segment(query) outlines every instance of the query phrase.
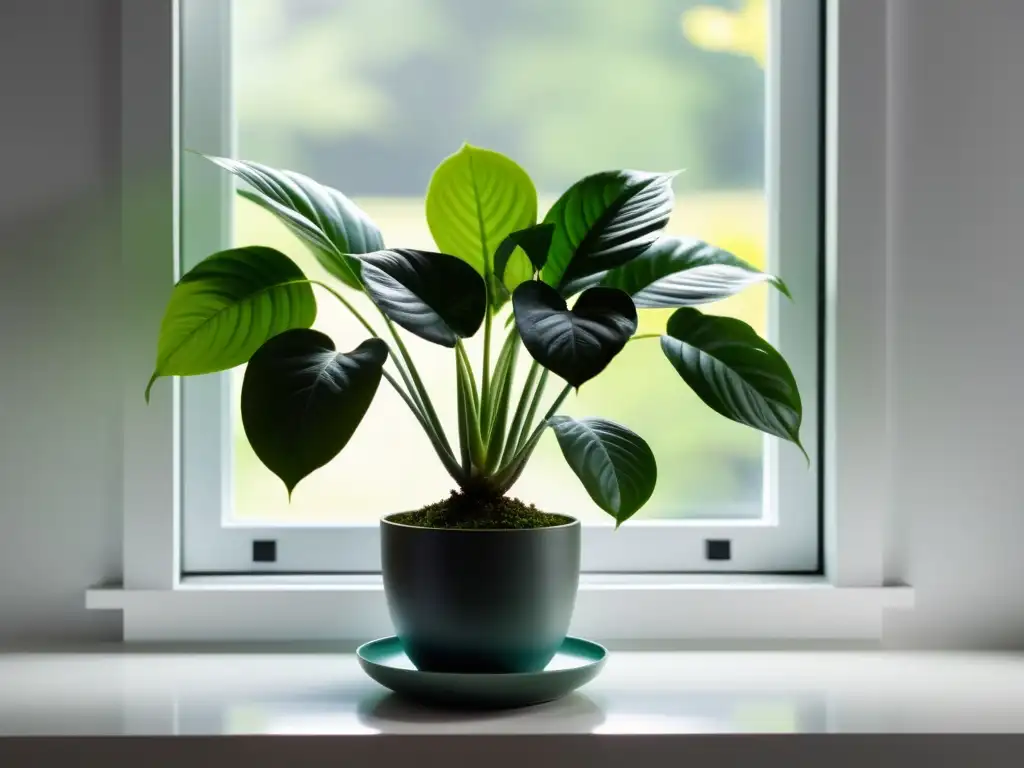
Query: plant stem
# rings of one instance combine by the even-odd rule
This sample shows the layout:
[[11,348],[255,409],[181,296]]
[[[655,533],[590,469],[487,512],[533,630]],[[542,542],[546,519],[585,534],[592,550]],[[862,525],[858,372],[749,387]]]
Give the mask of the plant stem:
[[[416,381],[422,389],[422,397],[418,391],[400,359],[390,355],[408,391],[404,390],[389,372],[384,371],[383,375],[408,406],[426,433],[447,471],[458,483],[461,473],[445,434],[428,399],[424,400],[426,393],[404,345],[390,321],[385,317],[399,348],[412,370]],[[381,338],[376,330],[355,307],[350,301],[332,287],[320,281],[310,280],[311,284],[317,285],[329,292],[361,323],[374,338]]]
[[471,401],[471,406],[479,418],[480,406],[480,402],[475,378],[470,360],[461,339],[456,342],[456,353],[472,386],[470,389]]
[[481,436],[481,431],[478,411],[472,407],[472,393],[475,388],[472,378],[472,370],[465,352],[459,356],[457,348],[457,384],[459,396],[463,403],[466,419],[466,435],[468,443],[468,450],[473,470],[482,470],[484,466],[486,457]]
[[631,337],[626,343],[639,340],[655,338],[660,338],[663,334],[649,333],[644,334],[638,334]]
[[517,481],[544,432],[548,422],[572,391],[572,386],[567,384],[558,395],[522,448],[518,450],[512,459],[498,475],[496,481],[498,488],[504,493]]
[[462,383],[461,360],[457,355],[455,360],[456,366],[457,400],[458,424],[458,437],[462,470],[466,478],[472,477],[472,459],[470,449],[469,418],[469,407],[467,394]]
[[310,284],[316,285],[324,289],[333,295],[341,304],[347,308],[350,312],[370,333],[374,337],[379,337],[379,335],[373,327],[349,300],[329,285],[321,281],[315,280],[309,280]]
[[526,436],[532,428],[534,418],[541,402],[548,381],[549,373],[548,369],[543,369],[521,430],[517,438],[515,449],[515,453],[519,452],[525,443]]
[[503,393],[503,388],[508,380],[508,373],[506,369],[509,364],[518,340],[518,330],[513,327],[508,333],[499,353],[491,383],[491,400],[489,410],[482,416],[487,427],[485,434],[489,436],[494,424],[497,414],[499,401]]
[[454,462],[454,456],[443,427],[430,399],[429,394],[410,355],[397,329],[389,318],[381,312],[387,326],[392,335],[411,376],[426,418],[434,429],[440,441]]
[[[490,367],[491,347],[492,321],[489,286],[486,292],[487,306],[484,323],[483,356],[483,368],[481,384],[480,407],[481,420],[486,419],[485,415],[490,413],[490,405],[491,395],[490,388],[491,378]],[[485,287],[488,282],[485,274]]]
[[[349,310],[352,315],[368,330],[372,337],[381,338],[376,330],[354,306],[351,302],[329,285],[320,281],[311,280],[310,283],[320,286],[330,293]],[[417,405],[421,414],[425,415],[426,411],[413,383],[400,358],[390,355],[390,357],[403,380],[410,396]]]
[[447,472],[457,483],[461,483],[468,475],[468,471],[463,471],[450,453],[450,450],[446,450],[434,434],[425,418],[411,398],[402,388],[390,373],[384,370],[383,375],[411,410],[430,440]]
[[503,452],[508,418],[508,411],[519,348],[517,330],[513,329],[508,335],[497,364],[495,376],[495,390],[490,425],[487,432],[485,471],[491,474],[499,464]]
[[515,447],[521,433],[528,402],[531,396],[541,369],[537,362],[533,361],[531,365],[514,414],[512,423],[509,429],[498,465],[502,466],[506,458],[510,459],[514,452]]

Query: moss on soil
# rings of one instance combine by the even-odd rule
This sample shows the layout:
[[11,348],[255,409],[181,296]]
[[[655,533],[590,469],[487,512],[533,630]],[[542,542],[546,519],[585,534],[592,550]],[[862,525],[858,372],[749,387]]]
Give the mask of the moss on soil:
[[401,513],[389,516],[389,520],[400,524],[420,527],[446,529],[531,529],[563,525],[572,522],[572,518],[562,515],[546,513],[515,498],[469,495],[453,491],[450,497],[412,512]]

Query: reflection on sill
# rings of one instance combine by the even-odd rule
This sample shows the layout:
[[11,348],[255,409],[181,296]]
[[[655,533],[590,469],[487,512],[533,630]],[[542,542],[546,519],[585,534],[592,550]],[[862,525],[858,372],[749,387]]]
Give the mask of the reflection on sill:
[[[614,702],[607,702],[605,696],[577,692],[562,700],[520,710],[488,712],[463,712],[428,708],[387,693],[371,695],[353,704],[340,696],[319,703],[278,701],[229,709],[224,714],[223,733],[239,735],[256,732],[277,735],[363,735],[387,733],[517,733],[678,734],[822,732],[825,728],[827,706],[825,698],[766,696],[762,694],[722,694],[694,692],[668,696],[643,696],[617,695]],[[323,711],[329,702],[332,711]]]

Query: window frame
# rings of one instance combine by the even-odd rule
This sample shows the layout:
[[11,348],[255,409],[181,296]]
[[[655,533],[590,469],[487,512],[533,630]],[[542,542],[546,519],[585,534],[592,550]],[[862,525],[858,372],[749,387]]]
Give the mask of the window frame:
[[[885,0],[828,0],[826,142],[824,405],[823,544],[826,554],[823,577],[712,576],[637,578],[600,583],[584,578],[572,629],[599,639],[614,637],[667,640],[695,638],[879,638],[885,610],[913,607],[912,588],[886,583],[884,557],[889,516],[888,308],[887,131],[887,13]],[[178,380],[155,389],[148,407],[138,392],[151,371],[153,338],[176,268],[179,231],[179,40],[176,21],[181,0],[139,0],[122,8],[122,249],[124,312],[132,321],[123,343],[123,581],[89,589],[87,608],[123,611],[125,640],[170,640],[363,638],[385,625],[380,579],[329,577],[312,584],[281,577],[182,579],[180,546],[180,426],[175,416],[181,396]],[[627,628],[615,620],[620,611],[642,606]]]
[[[633,520],[617,531],[611,522],[584,525],[582,570],[597,573],[664,572],[680,573],[707,572],[820,573],[820,505],[818,489],[819,351],[821,124],[822,31],[821,0],[772,1],[769,33],[772,65],[766,69],[766,179],[768,250],[772,270],[784,275],[798,301],[791,302],[769,291],[770,336],[789,361],[800,384],[804,403],[803,442],[813,460],[809,466],[798,451],[764,435],[764,514],[758,519]],[[338,524],[262,525],[230,520],[233,475],[232,450],[231,375],[226,373],[182,380],[182,566],[184,574],[243,573],[372,573],[380,571],[378,524]],[[182,0],[181,118],[182,146],[218,155],[237,157],[231,93],[231,0]],[[192,154],[184,154],[181,165],[181,269],[185,272],[212,252],[231,246],[232,177]],[[253,562],[253,541],[276,541],[275,562]],[[731,558],[723,561],[707,558],[706,540],[730,540]]]

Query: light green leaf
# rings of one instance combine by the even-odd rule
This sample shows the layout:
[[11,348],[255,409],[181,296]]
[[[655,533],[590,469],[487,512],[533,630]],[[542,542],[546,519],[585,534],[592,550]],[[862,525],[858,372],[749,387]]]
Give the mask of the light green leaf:
[[492,294],[501,294],[500,288],[493,280],[493,256],[500,243],[512,233],[535,224],[537,213],[536,190],[528,174],[516,163],[500,153],[465,144],[436,168],[429,183],[426,200],[426,215],[429,228],[439,250],[464,260],[486,279]]
[[574,419],[567,416],[553,416],[547,423],[554,430],[564,457],[595,503],[616,520],[616,527],[636,513],[652,495],[657,481],[657,465],[653,452],[644,440],[624,426],[608,420],[597,418]]
[[661,341],[662,351],[680,375],[704,403],[727,418],[793,442],[803,450],[798,436],[803,410],[797,384],[785,359],[747,324],[733,318],[704,315],[694,308],[680,308],[671,317]]
[[674,200],[671,184],[676,175],[624,170],[597,173],[578,181],[561,196],[543,220],[554,225],[554,234],[547,262],[542,273],[543,280],[556,288],[565,296],[570,296],[584,278],[619,266],[633,259],[654,243],[667,223],[673,210]]
[[367,339],[350,353],[336,353],[333,341],[323,333],[308,329],[294,329],[270,339],[253,356],[246,369],[241,392],[241,410],[243,426],[250,444],[261,461],[284,482],[290,494],[300,480],[335,457],[349,441],[368,409],[378,388],[388,351],[386,343],[379,339]]
[[271,168],[260,164],[210,156],[211,161],[249,183],[256,191],[240,191],[241,195],[273,214],[308,245],[319,262],[331,275],[353,288],[361,290],[358,267],[348,254],[361,254],[379,250],[385,247],[380,230],[367,214],[342,193],[299,173]]
[[246,362],[265,341],[287,329],[311,327],[316,315],[316,303],[312,289],[302,271],[284,254],[270,248],[254,246],[227,250],[209,256],[182,277],[173,290],[161,324],[155,369],[146,389],[146,400],[157,377],[176,375],[197,375],[225,370]]
[[495,281],[500,288],[492,297],[492,304],[497,310],[501,307],[518,285],[533,278],[535,272],[539,272],[546,262],[554,229],[553,225],[544,223],[511,233],[501,242],[494,254],[494,273]]
[[788,289],[780,278],[763,272],[731,253],[699,240],[666,236],[661,238],[640,255],[624,265],[604,274],[601,285],[618,288],[630,294],[637,308],[673,308],[714,302],[736,294],[750,286],[768,282],[789,298]]

